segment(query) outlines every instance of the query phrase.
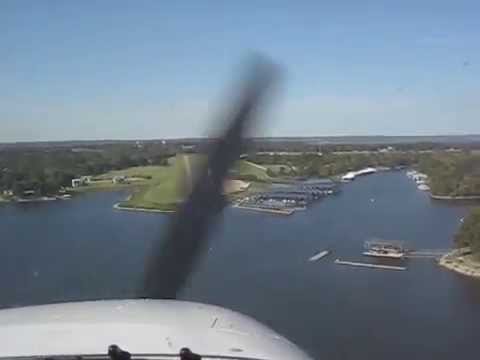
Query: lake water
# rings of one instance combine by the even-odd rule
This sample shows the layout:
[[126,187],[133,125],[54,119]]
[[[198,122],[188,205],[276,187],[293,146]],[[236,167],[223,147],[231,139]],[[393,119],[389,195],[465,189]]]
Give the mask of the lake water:
[[[416,249],[444,249],[451,246],[453,235],[467,210],[464,206],[433,201],[402,173],[385,173],[361,178],[343,186],[341,193],[318,202],[305,211],[300,211],[289,217],[247,212],[230,208],[224,210],[223,221],[215,230],[210,243],[211,248],[181,298],[222,305],[255,317],[294,341],[316,358],[335,359],[431,359],[473,358],[479,355],[476,343],[480,329],[480,282],[440,268],[430,259],[412,259],[405,261],[408,271],[391,271],[345,267],[333,264],[333,259],[360,260],[363,242],[372,237],[403,240]],[[113,211],[112,204],[124,197],[125,193],[92,193],[83,195],[71,201],[0,206],[0,307],[79,299],[134,297],[141,282],[144,259],[151,243],[161,236],[167,216],[157,214]],[[328,247],[334,253],[315,263],[307,262],[310,256]]]

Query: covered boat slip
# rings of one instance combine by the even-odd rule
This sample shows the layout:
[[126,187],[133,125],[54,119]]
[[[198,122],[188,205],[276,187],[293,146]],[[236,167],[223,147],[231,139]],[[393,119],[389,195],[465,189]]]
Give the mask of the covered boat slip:
[[390,240],[374,239],[368,240],[364,243],[365,252],[364,250],[363,255],[377,257],[397,258],[399,259],[404,257],[406,250],[405,246],[403,241]]

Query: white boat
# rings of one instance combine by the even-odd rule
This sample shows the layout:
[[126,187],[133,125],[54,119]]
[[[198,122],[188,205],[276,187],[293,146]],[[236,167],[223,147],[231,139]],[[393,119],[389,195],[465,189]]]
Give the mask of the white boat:
[[414,177],[417,173],[418,172],[414,170],[410,170],[406,172],[406,176],[409,178],[413,178],[413,175]]
[[423,181],[427,181],[428,180],[428,176],[426,174],[420,173],[416,173],[412,178],[415,182],[419,183]]
[[419,184],[418,187],[419,190],[424,191],[429,191],[430,189],[430,187],[426,184],[422,183],[424,184]]
[[368,167],[354,172],[355,176],[360,176],[364,175],[373,174],[377,172],[377,169],[372,167]]
[[341,180],[344,182],[349,182],[355,179],[355,175],[356,176],[354,172],[348,172],[348,173],[343,176],[342,176]]

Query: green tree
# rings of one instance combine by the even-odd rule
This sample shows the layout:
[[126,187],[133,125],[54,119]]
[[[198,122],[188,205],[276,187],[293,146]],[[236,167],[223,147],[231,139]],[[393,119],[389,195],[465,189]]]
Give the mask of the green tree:
[[455,237],[455,243],[457,247],[463,247],[470,246],[472,252],[476,254],[480,254],[480,208],[474,208],[470,213],[464,220],[462,224]]

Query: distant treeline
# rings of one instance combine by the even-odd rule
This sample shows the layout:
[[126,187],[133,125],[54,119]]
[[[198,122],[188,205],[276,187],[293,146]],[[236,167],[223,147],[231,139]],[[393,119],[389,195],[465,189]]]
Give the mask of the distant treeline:
[[260,164],[279,165],[285,165],[289,167],[295,175],[302,176],[313,176],[328,177],[342,174],[354,170],[358,170],[365,167],[371,166],[375,167],[382,166],[386,167],[411,166],[419,162],[420,154],[417,152],[389,152],[381,153],[377,152],[367,153],[342,153],[340,154],[331,152],[320,155],[313,153],[307,153],[298,155],[265,154],[249,156],[249,160]]
[[14,195],[21,196],[28,190],[33,190],[36,195],[45,195],[57,193],[60,188],[70,186],[72,179],[80,176],[100,174],[115,169],[122,169],[133,166],[156,165],[166,165],[168,157],[172,155],[169,149],[161,144],[138,145],[134,144],[109,144],[101,147],[87,148],[67,148],[57,147],[53,148],[29,149],[16,148],[0,151],[0,195],[5,192],[13,191]]
[[[269,151],[281,150],[286,151],[312,151],[315,147],[328,148],[337,147],[338,152],[349,148],[362,149],[373,149],[391,145],[399,149],[417,149],[421,148],[438,149],[453,147],[464,149],[480,149],[480,135],[444,135],[442,136],[325,136],[303,137],[250,137],[246,141],[251,149]],[[193,145],[197,147],[203,147],[215,140],[211,138],[186,138],[166,139],[136,140],[97,140],[34,142],[0,143],[0,150],[13,148],[20,149],[42,149],[85,147],[102,147],[112,145],[134,145],[139,142],[145,145],[161,143],[176,150],[185,145]]]
[[249,140],[246,146],[249,152],[269,152],[273,151],[292,152],[337,152],[360,151],[378,151],[392,146],[395,150],[402,151],[446,150],[453,148],[463,150],[467,150],[480,149],[480,142],[455,143],[453,142],[449,143],[422,142],[414,143],[399,143],[393,144],[385,143],[363,144],[332,144],[326,143],[324,144],[312,143],[301,141],[283,141],[279,140],[271,141]]
[[299,153],[295,154],[281,153],[253,153],[248,157],[252,161],[261,164],[286,165],[300,176],[333,176],[371,166],[376,167],[380,166],[391,167],[405,166],[414,167],[429,176],[429,184],[434,195],[451,196],[480,196],[480,152],[467,150],[457,151],[432,150],[428,151],[422,150],[390,151],[380,152],[376,151],[366,152],[354,151],[348,152],[347,150],[331,152],[315,153]]
[[[431,177],[433,192],[441,195],[470,194],[478,194],[477,174],[473,171],[478,159],[471,159],[473,150],[480,146],[478,142],[442,143],[423,142],[419,143],[395,143],[393,149],[387,144],[320,144],[303,139],[284,139],[258,138],[247,140],[243,150],[251,161],[271,165],[277,164],[290,166],[289,175],[310,176],[331,176],[368,166],[412,166],[417,165]],[[17,195],[22,195],[25,190],[33,190],[39,195],[56,193],[61,187],[69,186],[73,178],[85,175],[95,175],[114,169],[119,169],[134,166],[167,164],[167,158],[178,152],[206,152],[213,140],[209,139],[182,139],[176,140],[125,141],[81,141],[73,142],[0,144],[0,192],[11,190]],[[455,148],[461,152],[449,155],[444,150]],[[270,154],[278,152],[284,155]]]

